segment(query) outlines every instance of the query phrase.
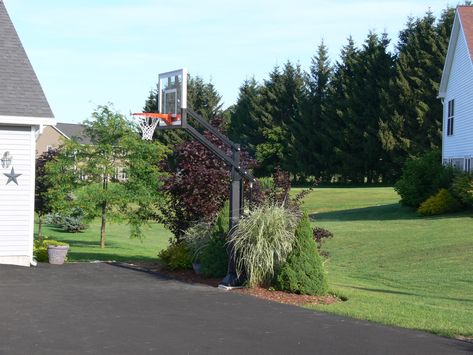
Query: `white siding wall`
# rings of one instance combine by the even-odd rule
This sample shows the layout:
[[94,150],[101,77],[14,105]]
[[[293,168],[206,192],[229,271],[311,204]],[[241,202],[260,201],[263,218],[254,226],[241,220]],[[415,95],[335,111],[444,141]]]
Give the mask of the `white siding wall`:
[[[473,156],[473,66],[467,46],[466,40],[463,32],[461,29],[454,53],[453,61],[444,102],[443,117],[443,159],[462,158]],[[455,99],[454,126],[453,135],[447,137],[447,127],[448,101]]]
[[[25,127],[10,127],[0,125],[0,159],[7,150],[13,156],[12,165],[8,168],[3,168],[0,164],[0,263],[7,263],[23,265],[29,265],[32,255],[32,246],[34,222],[34,153],[35,147],[34,132],[31,126]],[[3,173],[10,173],[12,166],[16,174],[23,174],[17,178],[18,186],[13,182],[6,184],[8,179]]]

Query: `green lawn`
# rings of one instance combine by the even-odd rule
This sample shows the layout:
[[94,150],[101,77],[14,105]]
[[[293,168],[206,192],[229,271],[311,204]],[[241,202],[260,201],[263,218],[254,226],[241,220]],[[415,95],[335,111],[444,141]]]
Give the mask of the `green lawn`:
[[332,230],[335,237],[324,244],[324,249],[330,253],[325,265],[328,272],[330,286],[336,293],[348,297],[348,301],[333,305],[311,307],[316,309],[362,319],[366,319],[387,324],[424,330],[447,336],[473,336],[473,221],[471,213],[454,214],[435,218],[420,218],[411,210],[401,207],[397,202],[399,198],[392,188],[317,188],[306,199],[305,208],[310,212],[316,225]]
[[161,225],[153,223],[150,228],[144,228],[145,239],[141,240],[129,238],[129,226],[122,224],[110,224],[107,226],[106,239],[106,247],[102,250],[99,245],[100,235],[100,227],[99,220],[90,224],[90,226],[85,232],[79,233],[67,233],[55,228],[48,226],[43,227],[43,234],[50,238],[70,244],[70,250],[68,256],[69,261],[88,261],[99,260],[108,261],[112,260],[119,261],[156,261],[158,252],[167,246],[171,233]]

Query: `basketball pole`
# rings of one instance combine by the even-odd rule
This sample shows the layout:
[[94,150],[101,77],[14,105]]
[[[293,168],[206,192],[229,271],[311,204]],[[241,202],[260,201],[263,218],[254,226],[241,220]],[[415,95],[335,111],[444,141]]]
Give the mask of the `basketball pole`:
[[[181,109],[182,124],[181,126],[189,135],[195,139],[216,156],[231,167],[231,172],[229,218],[230,233],[232,233],[238,224],[243,212],[244,197],[243,182],[243,178],[253,183],[257,180],[240,166],[241,154],[241,149],[240,145],[233,142],[226,136],[208,122],[201,116],[189,109]],[[244,275],[239,277],[237,276],[235,256],[231,245],[227,245],[227,253],[229,258],[227,274],[219,286],[227,288],[238,287],[242,286],[244,279]],[[188,123],[188,115],[208,131],[218,138],[232,150],[232,156],[230,157],[192,126]],[[161,127],[156,128],[161,130]]]

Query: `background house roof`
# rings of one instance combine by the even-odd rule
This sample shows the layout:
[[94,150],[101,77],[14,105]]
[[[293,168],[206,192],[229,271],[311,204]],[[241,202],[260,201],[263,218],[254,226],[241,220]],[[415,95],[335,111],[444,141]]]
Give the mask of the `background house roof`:
[[459,6],[458,11],[461,21],[463,29],[469,50],[470,54],[470,58],[473,59],[473,6]]
[[2,0],[0,0],[0,116],[20,116],[19,120],[25,117],[54,118],[53,114],[42,89],[38,79],[28,58]]
[[77,142],[84,144],[92,144],[90,137],[85,134],[85,126],[81,124],[61,123],[58,122],[55,127],[56,129],[68,139],[71,139]]

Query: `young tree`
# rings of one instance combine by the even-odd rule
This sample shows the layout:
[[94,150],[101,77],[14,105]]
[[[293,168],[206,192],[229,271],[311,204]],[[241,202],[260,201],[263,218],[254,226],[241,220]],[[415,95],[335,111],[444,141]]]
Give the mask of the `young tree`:
[[[61,210],[73,204],[82,209],[89,218],[101,217],[100,247],[105,248],[106,225],[109,219],[127,220],[131,227],[131,236],[141,237],[141,225],[146,224],[152,218],[156,219],[162,199],[158,191],[162,183],[162,174],[158,168],[159,162],[165,157],[167,150],[160,143],[143,141],[134,128],[123,116],[107,106],[99,106],[92,115],[92,119],[84,122],[86,126],[85,132],[91,139],[92,145],[82,145],[73,141],[67,141],[54,161],[48,164],[52,187],[49,192],[55,198],[55,208]],[[121,181],[116,178],[118,169],[122,169],[128,178]]]
[[41,242],[43,238],[42,229],[43,221],[43,217],[47,214],[51,212],[50,195],[49,197],[48,191],[51,186],[47,175],[46,164],[51,161],[52,161],[57,157],[58,153],[58,149],[52,149],[54,150],[49,150],[40,155],[36,160],[35,185],[35,211],[38,216],[38,238]]

